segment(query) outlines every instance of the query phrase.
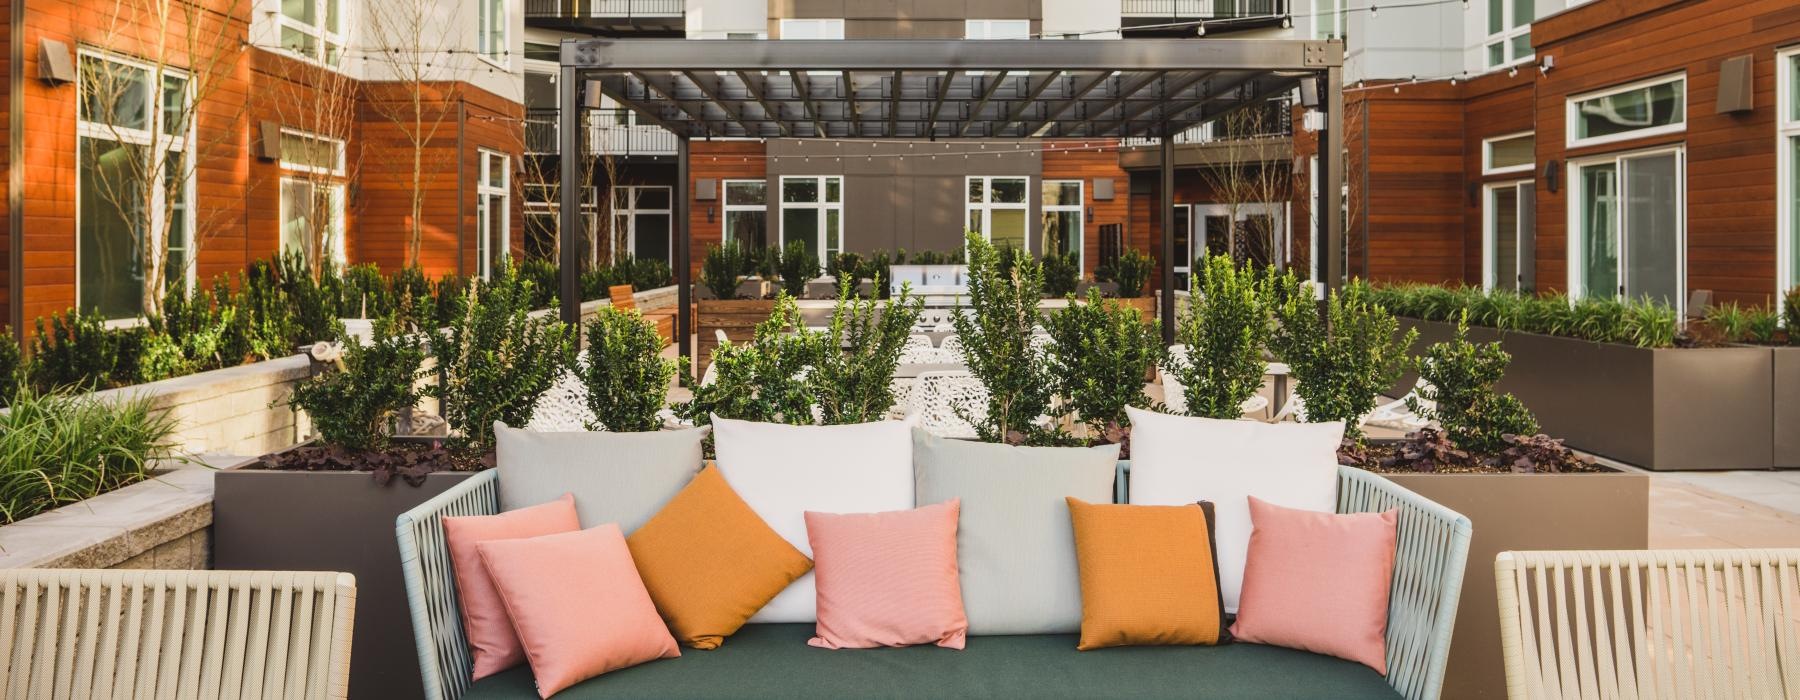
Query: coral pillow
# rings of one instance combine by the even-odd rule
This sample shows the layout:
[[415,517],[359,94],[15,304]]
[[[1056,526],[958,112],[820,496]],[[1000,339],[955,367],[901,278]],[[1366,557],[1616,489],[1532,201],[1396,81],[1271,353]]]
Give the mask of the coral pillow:
[[626,539],[636,566],[654,603],[678,640],[700,649],[713,649],[796,579],[811,571],[812,562],[765,523],[729,486],[716,467],[707,466],[660,511]]
[[956,539],[960,501],[953,499],[947,502],[905,511],[859,514],[804,513],[808,536],[814,553],[817,606],[816,636],[808,644],[826,649],[889,647],[932,643],[955,650],[964,648],[968,625],[962,602],[957,563]]
[[477,544],[484,541],[533,537],[579,530],[578,515],[573,496],[566,493],[559,499],[542,504],[489,516],[445,517],[442,522],[458,591],[463,625],[473,660],[473,679],[477,680],[523,663],[526,658],[500,597],[477,552]]
[[658,659],[679,657],[679,648],[660,618],[639,577],[619,527],[612,523],[589,529],[525,539],[488,541],[476,545],[514,624],[542,698],[601,674]]
[[1224,639],[1224,616],[1213,542],[1213,515],[1210,503],[1169,506],[1091,504],[1069,496],[1067,500],[1074,531],[1083,608],[1079,650],[1138,645],[1214,645]]
[[1300,649],[1362,663],[1385,675],[1385,632],[1397,541],[1397,511],[1337,515],[1285,508],[1251,497],[1248,505],[1254,528],[1249,545],[1240,610],[1230,632],[1243,641]]

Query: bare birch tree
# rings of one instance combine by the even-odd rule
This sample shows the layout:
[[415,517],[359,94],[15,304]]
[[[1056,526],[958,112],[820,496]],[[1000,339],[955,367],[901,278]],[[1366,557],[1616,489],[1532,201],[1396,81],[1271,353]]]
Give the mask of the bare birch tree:
[[1288,166],[1283,146],[1289,139],[1280,135],[1280,117],[1270,108],[1252,108],[1233,112],[1215,126],[1223,132],[1217,140],[1216,157],[1201,170],[1203,179],[1212,189],[1214,201],[1226,209],[1233,228],[1231,251],[1234,258],[1262,265],[1273,263],[1281,232],[1280,218],[1266,208],[1288,200],[1294,191],[1294,173]]
[[293,164],[283,170],[282,202],[295,215],[282,222],[284,240],[291,235],[316,282],[327,266],[333,266],[346,257],[343,223],[346,184],[356,177],[361,157],[346,148],[355,124],[359,81],[342,72],[299,60],[275,58],[275,70],[282,78],[267,96],[282,127],[302,133],[282,132],[281,159]]

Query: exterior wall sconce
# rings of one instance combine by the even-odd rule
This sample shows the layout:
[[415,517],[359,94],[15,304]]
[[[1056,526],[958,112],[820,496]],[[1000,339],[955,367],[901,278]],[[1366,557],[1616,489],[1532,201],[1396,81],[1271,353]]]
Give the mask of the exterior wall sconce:
[[1559,189],[1559,182],[1561,170],[1561,161],[1553,159],[1546,164],[1544,171],[1544,178],[1548,192],[1555,195]]
[[706,211],[707,223],[711,224],[715,222],[715,215],[716,209],[714,205],[708,205]]

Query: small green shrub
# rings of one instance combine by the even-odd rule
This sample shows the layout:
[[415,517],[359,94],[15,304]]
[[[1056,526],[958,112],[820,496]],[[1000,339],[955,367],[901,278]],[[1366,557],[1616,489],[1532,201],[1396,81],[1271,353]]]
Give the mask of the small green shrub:
[[1766,345],[1775,344],[1778,340],[1781,322],[1781,318],[1774,309],[1766,307],[1754,307],[1747,312],[1746,331],[1746,340],[1752,343]]
[[1015,261],[1009,274],[1001,274],[1002,253],[977,233],[970,232],[966,241],[968,262],[967,309],[959,305],[951,319],[962,344],[963,358],[971,373],[981,380],[991,396],[983,416],[961,416],[975,428],[981,441],[1033,444],[1061,443],[1063,436],[1037,424],[1038,417],[1049,414],[1054,378],[1029,341],[1039,318],[1037,304],[1043,293],[1043,268],[1028,256]]
[[128,337],[128,333],[109,330],[102,315],[97,312],[85,313],[70,308],[62,314],[49,317],[50,323],[47,329],[44,318],[37,318],[30,369],[30,383],[42,394],[65,388],[81,391],[109,388],[132,383],[135,379],[137,339]]
[[571,358],[573,332],[551,315],[532,317],[531,283],[519,277],[510,265],[504,265],[486,285],[471,281],[461,306],[462,316],[449,325],[442,338],[442,348],[435,353],[445,379],[441,384],[429,388],[428,395],[440,399],[440,413],[456,434],[451,444],[458,449],[481,453],[492,448],[494,436],[491,426],[495,420],[519,427],[529,423],[538,396],[548,389]]
[[587,403],[599,424],[588,428],[624,432],[656,431],[660,426],[658,414],[665,402],[670,381],[678,371],[679,364],[675,359],[661,357],[662,342],[653,323],[646,321],[638,311],[603,307],[587,327],[586,365],[583,369],[583,379],[587,389]]
[[303,257],[292,251],[281,256],[278,266],[278,276],[283,292],[292,306],[295,323],[298,327],[297,345],[338,337],[341,283],[332,267],[327,267],[319,273],[319,278],[315,281]]
[[[847,277],[839,279],[839,294],[828,330],[824,332],[818,360],[807,378],[825,424],[848,424],[883,420],[893,405],[892,379],[906,341],[922,312],[923,300],[911,295],[909,286],[903,285],[900,295],[885,304],[855,296],[855,282]],[[873,281],[879,286],[883,281],[878,278]]]
[[1043,324],[1053,341],[1047,361],[1057,394],[1064,397],[1092,439],[1118,442],[1129,423],[1125,407],[1150,408],[1150,401],[1143,388],[1149,371],[1167,360],[1157,321],[1144,318],[1140,310],[1102,299],[1098,289],[1089,288],[1085,303],[1074,303],[1051,314]]
[[824,334],[808,332],[792,298],[778,292],[774,312],[754,329],[751,343],[747,345],[725,343],[714,349],[711,361],[716,370],[715,382],[693,387],[693,399],[673,407],[677,415],[697,425],[709,424],[712,416],[752,421],[797,424],[814,424],[811,407],[815,402],[814,392],[803,372],[808,366],[818,366],[826,350]]
[[1787,338],[1790,345],[1800,346],[1800,285],[1788,291],[1784,298],[1784,324],[1786,328]]
[[512,264],[516,266],[518,275],[530,283],[531,293],[530,297],[532,306],[539,308],[549,308],[557,306],[560,287],[560,277],[558,265],[546,260],[525,259]]
[[877,251],[871,254],[864,265],[862,276],[875,281],[874,290],[876,298],[883,299],[889,298],[891,294],[888,282],[892,280],[891,267],[895,264],[905,264],[906,254],[904,250],[899,250],[891,256],[887,251]]
[[853,252],[843,252],[831,257],[827,263],[826,274],[835,279],[848,279],[853,282],[859,281],[864,273],[862,256]]
[[1346,438],[1361,441],[1360,419],[1374,409],[1377,396],[1393,387],[1408,364],[1410,350],[1418,335],[1416,328],[1400,334],[1398,320],[1371,297],[1368,285],[1357,280],[1331,293],[1327,302],[1328,326],[1320,317],[1312,295],[1303,291],[1302,283],[1288,274],[1277,283],[1288,290],[1280,295],[1285,300],[1278,310],[1278,325],[1268,344],[1276,356],[1289,365],[1291,376],[1297,381],[1294,390],[1304,402],[1307,422],[1344,421]]
[[42,393],[23,388],[13,399],[7,412],[0,414],[0,522],[11,523],[52,508],[90,498],[146,478],[153,463],[174,457],[176,422],[172,415],[154,408],[146,396],[109,400],[60,392]]
[[1467,340],[1467,321],[1459,320],[1456,334],[1451,340],[1430,345],[1414,365],[1427,384],[1407,399],[1409,408],[1423,417],[1437,421],[1455,446],[1480,456],[1494,455],[1507,448],[1506,435],[1535,435],[1539,425],[1526,407],[1513,395],[1496,391],[1494,387],[1504,375],[1510,356],[1496,343],[1472,343]]
[[1676,341],[1680,316],[1672,305],[1646,297],[1638,302],[1624,305],[1624,316],[1620,332],[1624,341],[1642,348],[1661,348],[1672,347]]
[[1118,293],[1121,298],[1138,298],[1145,295],[1145,288],[1154,271],[1154,261],[1145,253],[1134,248],[1125,250],[1114,262],[1102,266],[1096,270],[1096,280],[1116,282],[1119,289]]
[[[373,262],[348,266],[342,274],[337,313],[340,318],[382,318],[392,314],[396,307],[395,289]],[[550,266],[550,273],[554,277],[554,266]]]
[[394,316],[375,322],[371,342],[366,346],[344,334],[337,338],[343,352],[335,371],[327,371],[297,384],[289,402],[306,411],[324,443],[356,450],[376,450],[388,444],[392,420],[401,412],[416,406],[420,397],[414,383],[420,374],[425,352],[418,337],[405,333]]
[[722,245],[709,245],[703,259],[700,277],[700,281],[718,300],[731,300],[738,299],[738,289],[742,271],[747,263],[743,249],[737,242],[733,241]]
[[1044,272],[1044,295],[1048,298],[1062,299],[1074,293],[1081,279],[1081,274],[1079,257],[1072,251],[1059,254],[1047,254],[1041,259]]
[[20,389],[25,369],[20,345],[9,326],[0,326],[0,406],[6,406]]
[[788,242],[781,252],[778,270],[782,291],[791,297],[798,298],[803,295],[807,283],[819,275],[819,258],[808,249],[803,241],[794,240]]
[[1177,328],[1178,341],[1186,348],[1186,360],[1170,359],[1169,368],[1181,381],[1189,415],[1235,420],[1242,414],[1241,405],[1259,391],[1267,368],[1262,353],[1273,332],[1276,300],[1272,275],[1259,275],[1251,264],[1236,265],[1228,256],[1215,256],[1204,261],[1198,292],[1191,297],[1186,314]]

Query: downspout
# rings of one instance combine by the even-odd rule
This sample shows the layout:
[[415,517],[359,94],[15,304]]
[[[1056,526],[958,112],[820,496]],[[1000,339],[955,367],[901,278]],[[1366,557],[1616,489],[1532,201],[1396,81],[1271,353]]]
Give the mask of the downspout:
[[25,0],[13,0],[10,4],[9,30],[8,175],[8,235],[9,239],[8,320],[15,338],[21,338],[24,332],[22,231],[23,225],[23,154],[24,32]]
[[1360,210],[1364,240],[1362,260],[1362,277],[1365,282],[1372,280],[1370,268],[1370,252],[1372,237],[1369,214],[1371,198],[1370,193],[1370,172],[1369,165],[1370,159],[1369,136],[1371,126],[1369,117],[1370,107],[1365,94],[1362,104],[1364,114],[1362,119],[1361,138],[1363,155],[1361,177],[1363,194],[1365,201]]
[[[456,268],[460,276],[467,277],[464,273],[464,265],[468,233],[466,229],[467,198],[466,188],[468,184],[467,172],[466,143],[467,106],[466,97],[458,100],[457,145],[458,180],[457,227],[458,234],[457,245],[457,261]],[[476,260],[475,269],[480,270],[480,262]],[[479,222],[475,228],[479,230]],[[418,187],[418,183],[413,184]]]

